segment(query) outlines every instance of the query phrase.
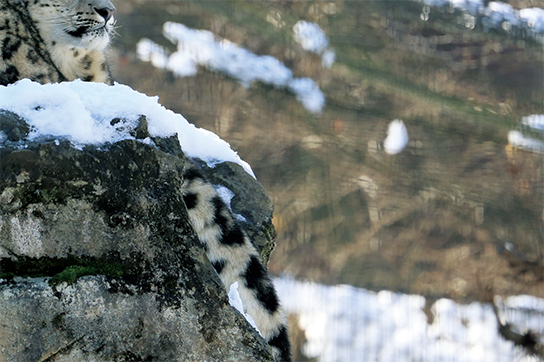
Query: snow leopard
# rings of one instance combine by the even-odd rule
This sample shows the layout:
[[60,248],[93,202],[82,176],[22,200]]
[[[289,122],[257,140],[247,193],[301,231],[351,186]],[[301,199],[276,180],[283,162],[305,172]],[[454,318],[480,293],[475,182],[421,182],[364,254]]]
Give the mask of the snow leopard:
[[51,83],[78,79],[112,84],[112,79],[104,51],[110,40],[115,20],[113,16],[116,7],[108,0],[0,0],[0,85],[7,85],[23,78],[27,78],[40,83]]
[[[114,14],[115,8],[110,0],[0,0],[0,85],[7,85],[25,78],[44,84],[78,79],[109,84],[113,83],[104,51],[108,45],[115,23]],[[254,319],[262,335],[271,347],[277,362],[291,362],[290,348],[285,315],[281,308],[274,286],[255,246],[213,186],[203,175],[195,164],[188,163],[184,172],[184,182],[181,186],[190,221],[211,263],[220,277],[227,291],[233,283],[238,282],[240,295],[246,312]]]

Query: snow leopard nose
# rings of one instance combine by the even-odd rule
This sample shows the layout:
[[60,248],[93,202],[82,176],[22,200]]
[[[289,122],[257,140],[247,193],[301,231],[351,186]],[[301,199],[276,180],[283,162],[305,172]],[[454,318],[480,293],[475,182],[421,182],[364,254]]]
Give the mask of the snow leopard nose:
[[115,8],[110,8],[106,7],[102,8],[95,8],[97,7],[93,8],[95,12],[99,14],[100,16],[104,18],[106,23],[110,20],[113,15],[115,11]]

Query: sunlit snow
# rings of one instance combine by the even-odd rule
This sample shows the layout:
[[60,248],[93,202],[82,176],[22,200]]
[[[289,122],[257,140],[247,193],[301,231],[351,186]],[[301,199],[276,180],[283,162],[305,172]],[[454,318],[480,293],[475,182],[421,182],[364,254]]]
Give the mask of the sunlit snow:
[[235,195],[231,190],[224,186],[218,185],[214,185],[214,188],[217,193],[233,214],[239,221],[245,222],[247,221],[245,217],[239,214],[234,213],[232,209],[231,204],[232,199]]
[[325,98],[318,86],[314,81],[309,78],[292,78],[288,83],[288,88],[294,93],[296,97],[305,107],[308,111],[315,113],[319,113],[322,109],[325,102]]
[[[100,144],[116,142],[125,139],[134,139],[129,130],[136,128],[139,115],[146,115],[148,122],[148,129],[151,136],[167,137],[177,134],[183,151],[190,157],[200,158],[211,166],[221,161],[229,161],[238,163],[249,173],[254,176],[250,166],[239,157],[227,143],[211,132],[194,126],[186,121],[184,117],[165,108],[158,103],[158,97],[149,97],[127,86],[118,84],[111,86],[100,83],[83,82],[79,80],[57,84],[42,85],[25,79],[14,84],[0,87],[0,109],[11,111],[24,118],[32,128],[28,140],[33,140],[44,136],[68,139],[75,145],[80,147],[86,144]],[[112,125],[110,122],[116,117],[125,121]],[[150,138],[144,143],[153,143]],[[6,137],[0,137],[4,142]]]
[[537,130],[541,132],[544,132],[544,115],[528,115],[530,116],[523,117],[521,123],[535,130]]
[[300,20],[296,23],[293,28],[295,41],[301,45],[303,49],[320,54],[324,52],[327,47],[328,47],[329,43],[328,39],[322,29],[315,23]]
[[539,152],[544,152],[544,142],[530,137],[525,136],[519,131],[512,130],[508,134],[508,142],[513,146],[514,146],[532,151]]
[[[441,299],[435,302],[431,309],[435,319],[430,324],[424,311],[425,297],[382,291],[377,293],[345,285],[339,286],[327,286],[314,283],[296,281],[289,278],[279,278],[274,281],[284,309],[291,314],[297,315],[299,327],[304,331],[307,341],[302,351],[307,357],[316,358],[320,362],[370,361],[393,362],[538,362],[536,358],[526,356],[524,352],[500,336],[497,329],[497,322],[491,306],[478,303],[460,305],[448,299]],[[542,338],[544,331],[544,300],[530,296],[517,296],[496,300],[502,318],[522,332],[530,328]]]
[[538,136],[538,132],[543,133],[544,131],[544,115],[536,115],[536,114],[523,117],[518,128],[519,130],[511,130],[508,134],[508,142],[510,145],[534,152],[544,153],[544,141],[542,139],[536,139],[531,136],[524,135],[520,130],[525,131],[529,129],[537,132],[532,133]]
[[450,6],[469,13],[469,14],[482,16],[482,23],[485,29],[496,28],[502,28],[507,31],[513,26],[524,28],[528,30],[532,36],[540,35],[536,38],[542,41],[544,30],[544,10],[540,8],[529,8],[518,10],[514,9],[511,5],[505,2],[497,1],[488,2],[486,7],[484,0],[420,0],[425,4],[433,6]]
[[323,30],[319,26],[318,24],[301,20],[296,23],[293,28],[294,36],[294,40],[301,45],[302,48],[308,51],[318,54],[322,56],[322,65],[326,68],[330,68],[334,62],[336,56],[334,50],[328,48],[329,41]]
[[267,55],[261,56],[255,54],[226,39],[220,39],[209,31],[191,29],[182,24],[168,22],[163,25],[163,35],[177,45],[177,51],[171,54],[164,48],[148,39],[141,39],[137,45],[137,54],[142,61],[150,61],[156,67],[172,71],[175,75],[180,77],[194,75],[198,72],[198,65],[204,66],[212,70],[222,72],[236,79],[247,88],[254,82],[267,83],[279,88],[288,88],[294,93],[299,101],[311,112],[320,113],[325,104],[325,98],[318,85],[312,80],[306,77],[302,82],[309,84],[303,87],[299,86],[301,79],[293,78],[292,71],[276,58]]
[[239,311],[245,318],[254,329],[255,329],[262,335],[253,318],[249,314],[245,313],[243,303],[238,290],[239,285],[237,281],[230,286],[228,295],[229,299],[229,304]]
[[520,9],[519,14],[520,19],[526,23],[528,27],[532,29],[535,33],[544,33],[544,9],[538,8],[528,8],[526,9]]
[[389,154],[396,154],[402,151],[406,146],[408,144],[409,138],[407,130],[402,120],[397,119],[390,122],[386,139],[384,141],[384,147],[385,151]]
[[487,20],[491,23],[493,27],[497,27],[501,24],[506,21],[511,25],[520,26],[520,21],[518,13],[511,5],[501,2],[490,2],[484,12],[484,14],[488,17]]

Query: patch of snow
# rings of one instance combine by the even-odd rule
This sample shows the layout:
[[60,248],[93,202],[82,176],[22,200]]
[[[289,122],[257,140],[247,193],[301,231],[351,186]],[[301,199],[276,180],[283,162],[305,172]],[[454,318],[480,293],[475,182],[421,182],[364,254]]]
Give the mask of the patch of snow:
[[243,222],[247,222],[246,218],[243,216],[239,214],[234,213],[232,210],[231,205],[231,201],[232,199],[235,195],[231,190],[224,186],[218,185],[214,185],[214,188],[218,194],[225,203],[229,209],[238,220]]
[[336,54],[333,50],[327,49],[322,55],[322,65],[323,67],[328,69],[331,68],[334,63],[336,59]]
[[[273,56],[259,56],[225,39],[216,40],[214,34],[208,31],[191,29],[181,24],[168,22],[163,25],[163,34],[171,41],[178,44],[178,52],[189,57],[196,63],[217,71],[221,71],[239,80],[244,86],[249,87],[252,82],[259,81],[283,88],[292,77],[292,72]],[[169,63],[169,67],[175,69],[177,65]]]
[[312,79],[308,78],[293,78],[288,83],[288,88],[294,93],[296,97],[304,106],[307,110],[313,113],[320,113],[324,106],[326,101],[324,96],[319,87]]
[[239,285],[237,281],[230,286],[228,295],[229,299],[229,304],[239,311],[245,318],[254,329],[262,336],[262,335],[256,324],[254,320],[250,315],[245,312],[242,300],[239,294],[238,287]]
[[531,115],[522,118],[522,124],[539,131],[544,131],[544,115]]
[[142,61],[151,62],[153,66],[162,69],[166,69],[169,61],[169,52],[163,47],[159,45],[148,39],[143,39],[138,42],[136,51],[138,56]]
[[[431,307],[435,319],[430,325],[423,310],[425,297],[382,291],[377,293],[345,285],[327,286],[314,283],[296,281],[289,278],[278,278],[274,280],[284,310],[299,317],[299,327],[304,331],[307,341],[303,348],[303,353],[322,362],[367,361],[398,362],[511,362],[538,362],[536,358],[529,356],[499,335],[495,316],[490,305],[475,303],[460,305],[448,299],[440,299]],[[501,316],[519,330],[530,328],[544,338],[544,300],[528,296],[507,297],[498,304]]]
[[508,141],[510,145],[524,149],[533,152],[544,153],[544,141],[530,137],[524,135],[521,131],[525,131],[529,128],[539,132],[544,133],[544,115],[538,115],[534,114],[522,118],[520,124],[517,128],[521,130],[513,130],[508,133]]
[[218,185],[214,185],[214,188],[223,201],[229,208],[230,210],[231,206],[231,201],[232,199],[235,195],[231,190],[224,186]]
[[502,23],[506,21],[511,25],[520,26],[520,21],[518,11],[514,9],[511,5],[501,2],[494,1],[489,3],[484,12],[488,20],[493,27],[500,27]]
[[[128,131],[137,126],[139,115],[145,115],[148,120],[148,130],[151,136],[167,137],[177,134],[183,151],[190,157],[200,158],[212,167],[221,161],[231,161],[239,164],[250,174],[255,177],[249,165],[245,162],[230,148],[229,144],[211,132],[194,126],[186,121],[184,117],[165,108],[158,103],[158,97],[149,97],[127,86],[119,84],[112,86],[100,83],[76,81],[42,85],[25,79],[14,84],[0,87],[0,109],[11,111],[24,118],[32,128],[28,138],[34,140],[42,137],[65,138],[78,147],[88,144],[98,145],[116,142],[125,139],[135,139]],[[119,118],[125,121],[111,125],[113,118]],[[149,138],[144,143],[152,143]]]
[[409,139],[407,130],[402,120],[397,119],[390,122],[388,130],[388,134],[384,142],[384,148],[387,153],[392,155],[401,152],[405,148],[408,143]]
[[303,49],[314,53],[321,54],[326,50],[329,44],[328,38],[318,24],[301,20],[296,23],[293,28],[294,34],[294,40],[301,45]]
[[482,17],[482,23],[486,29],[493,28],[503,28],[506,30],[514,26],[522,27],[529,30],[532,35],[538,40],[542,42],[543,36],[536,36],[544,34],[544,9],[538,8],[529,8],[517,10],[505,2],[495,1],[489,2],[486,7],[483,0],[420,0],[427,5],[440,7],[443,6],[451,6],[473,15],[478,15]]
[[519,18],[533,31],[537,33],[544,33],[544,9],[538,8],[527,8],[519,11]]
[[[182,24],[168,22],[163,25],[163,33],[166,38],[177,45],[177,51],[170,55],[167,50],[148,39],[141,39],[137,45],[137,51],[139,58],[143,61],[150,61],[158,68],[170,70],[177,76],[181,77],[196,74],[198,64],[214,71],[222,72],[236,79],[247,88],[254,82],[267,83],[279,88],[288,88],[292,90],[299,100],[317,99],[318,97],[323,100],[318,108],[315,101],[308,101],[302,104],[311,112],[320,113],[325,103],[323,94],[314,81],[312,87],[291,87],[290,84],[299,80],[293,78],[292,71],[277,59],[271,56],[259,56],[225,39],[221,39],[208,31],[191,29]],[[310,90],[311,94],[301,93]]]
[[336,55],[334,51],[328,47],[329,41],[323,30],[319,26],[318,24],[301,20],[296,23],[293,28],[294,36],[294,40],[301,45],[302,48],[308,51],[318,54],[322,56],[322,64],[324,68],[330,68],[335,61]]
[[513,146],[514,146],[536,152],[544,152],[544,142],[536,139],[524,136],[521,132],[513,130],[508,133],[508,142]]

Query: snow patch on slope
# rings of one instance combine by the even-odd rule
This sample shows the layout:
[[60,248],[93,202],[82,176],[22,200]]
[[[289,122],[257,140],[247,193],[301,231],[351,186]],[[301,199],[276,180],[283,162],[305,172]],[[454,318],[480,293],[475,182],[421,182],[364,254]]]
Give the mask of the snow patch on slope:
[[191,29],[182,24],[168,22],[163,25],[163,33],[166,38],[177,45],[177,51],[171,54],[164,48],[148,39],[141,39],[137,45],[137,54],[142,61],[150,61],[155,67],[172,71],[175,75],[180,77],[196,75],[198,71],[198,65],[204,66],[210,70],[222,72],[238,80],[243,86],[248,87],[255,82],[260,82],[270,84],[278,88],[286,88],[291,90],[306,109],[313,113],[320,113],[325,105],[325,98],[318,85],[312,80],[308,78],[299,79],[293,77],[292,71],[276,58],[267,55],[261,56],[255,54],[226,39],[220,39],[209,31]]

